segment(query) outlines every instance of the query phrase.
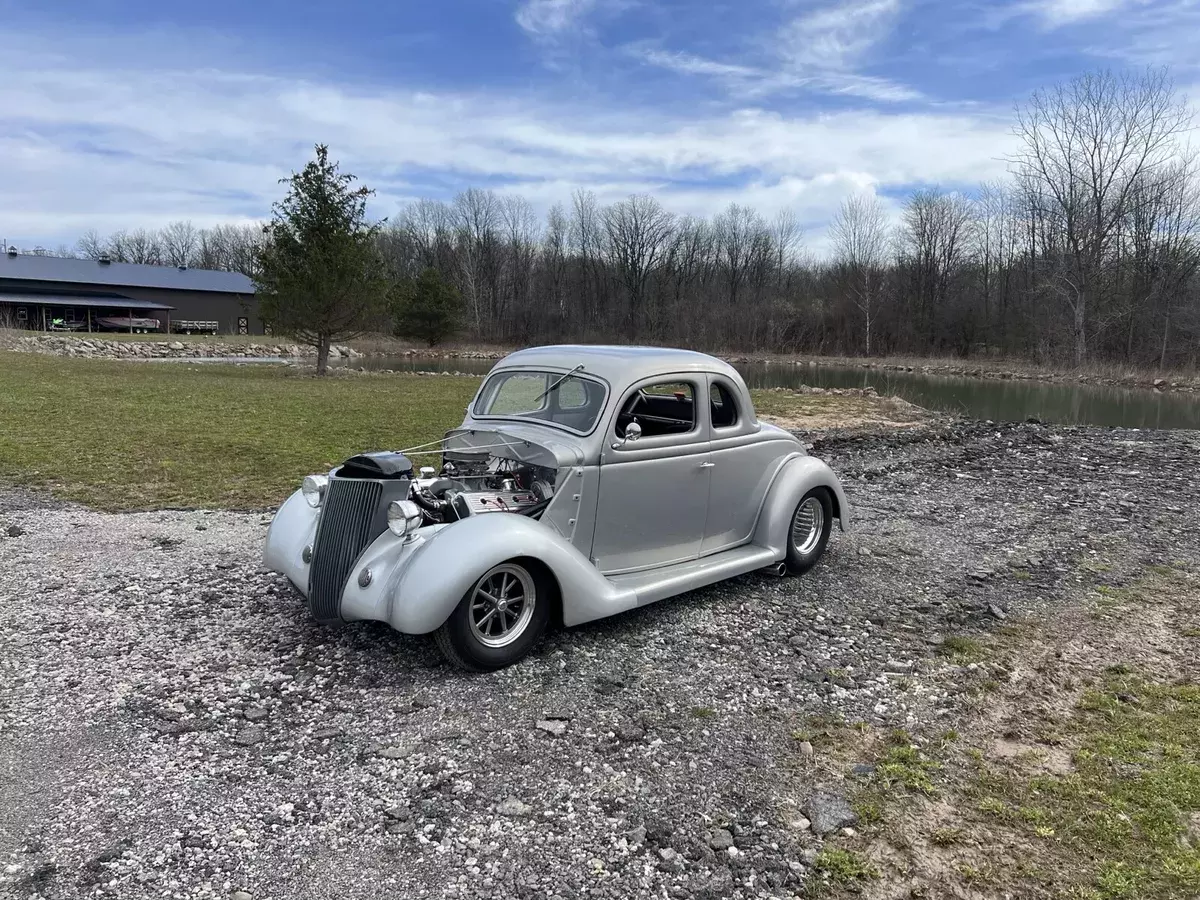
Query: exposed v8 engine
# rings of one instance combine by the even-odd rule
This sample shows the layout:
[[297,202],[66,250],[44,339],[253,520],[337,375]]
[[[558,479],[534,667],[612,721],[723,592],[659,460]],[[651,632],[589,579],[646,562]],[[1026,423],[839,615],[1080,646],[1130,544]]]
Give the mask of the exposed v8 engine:
[[540,503],[538,496],[531,492],[484,491],[486,492],[466,492],[454,494],[451,504],[460,519],[472,515],[496,512],[522,512]]
[[460,452],[446,454],[440,473],[430,467],[424,467],[412,484],[411,497],[432,522],[450,522],[471,516],[501,512],[516,513],[538,518],[554,495],[555,470],[521,463],[485,453]]

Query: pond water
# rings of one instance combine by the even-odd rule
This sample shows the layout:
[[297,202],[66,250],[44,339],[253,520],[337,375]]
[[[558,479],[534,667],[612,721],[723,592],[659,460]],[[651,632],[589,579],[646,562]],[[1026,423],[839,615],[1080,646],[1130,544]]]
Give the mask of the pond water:
[[[1088,385],[938,376],[915,373],[826,365],[749,363],[736,365],[751,388],[810,386],[832,388],[874,388],[880,395],[897,396],[927,409],[954,412],[979,419],[1010,422],[1035,417],[1047,423],[1165,429],[1200,429],[1200,395],[1160,393],[1155,391]],[[348,361],[350,365],[399,371],[459,372],[482,375],[494,365],[495,360],[403,357]]]

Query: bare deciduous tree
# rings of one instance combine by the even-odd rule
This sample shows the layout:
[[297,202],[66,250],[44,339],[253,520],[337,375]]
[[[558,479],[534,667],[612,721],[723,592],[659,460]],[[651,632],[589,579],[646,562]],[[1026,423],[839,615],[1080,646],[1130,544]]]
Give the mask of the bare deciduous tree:
[[950,309],[952,287],[962,269],[972,217],[971,204],[960,194],[943,194],[934,188],[915,191],[904,208],[902,229],[899,234],[901,261],[911,283],[911,291],[917,302],[917,327],[931,343],[935,342],[937,325],[953,317],[959,331],[963,333],[958,336],[968,352],[974,336],[971,317]]
[[785,208],[779,211],[771,224],[770,234],[774,244],[777,256],[776,261],[777,270],[781,273],[785,272],[795,261],[793,257],[799,247],[803,234],[798,218],[793,209]]
[[603,213],[608,263],[627,293],[627,327],[632,335],[647,311],[648,281],[668,251],[673,229],[673,217],[654,199],[646,195],[635,195],[608,208]]
[[883,271],[888,243],[888,229],[886,212],[881,202],[873,195],[861,194],[845,199],[829,228],[835,263],[848,287],[853,303],[863,315],[865,354],[872,355],[872,327],[881,302],[884,275]]
[[97,260],[107,255],[107,240],[102,238],[94,229],[90,229],[81,236],[76,245],[77,251],[83,258]]
[[1081,364],[1087,355],[1089,309],[1102,301],[1107,287],[1104,264],[1122,221],[1128,215],[1135,190],[1143,176],[1166,166],[1178,151],[1178,138],[1190,125],[1191,115],[1165,70],[1151,70],[1139,75],[1120,75],[1105,71],[1087,74],[1051,89],[1035,92],[1027,104],[1018,109],[1015,133],[1023,146],[1009,161],[1017,174],[1038,186],[1064,239],[1063,256],[1050,286],[1072,311],[1075,360]]
[[166,226],[159,232],[159,240],[162,250],[162,262],[167,265],[182,266],[189,266],[194,264],[199,242],[199,234],[191,221],[175,221]]
[[454,200],[453,219],[458,237],[458,270],[461,292],[466,304],[468,314],[477,332],[481,330],[490,313],[490,302],[493,298],[489,295],[490,277],[493,272],[496,240],[496,229],[499,218],[499,205],[493,192],[472,188],[459,194]]

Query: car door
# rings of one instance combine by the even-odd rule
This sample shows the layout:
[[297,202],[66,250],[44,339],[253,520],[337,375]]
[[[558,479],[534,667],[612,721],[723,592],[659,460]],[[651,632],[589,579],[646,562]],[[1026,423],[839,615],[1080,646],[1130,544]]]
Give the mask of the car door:
[[[602,573],[613,574],[662,566],[697,558],[703,540],[709,500],[710,463],[708,450],[707,383],[703,376],[658,376],[635,384],[621,399],[617,414],[608,425],[601,462],[592,560]],[[628,440],[624,429],[632,421],[637,421],[643,432],[638,440]]]
[[709,409],[710,427],[709,459],[712,463],[707,523],[700,554],[705,555],[738,546],[749,541],[756,524],[763,497],[775,473],[780,456],[792,449],[782,442],[765,440],[753,412],[742,391],[724,376],[710,375],[705,390],[705,399]]

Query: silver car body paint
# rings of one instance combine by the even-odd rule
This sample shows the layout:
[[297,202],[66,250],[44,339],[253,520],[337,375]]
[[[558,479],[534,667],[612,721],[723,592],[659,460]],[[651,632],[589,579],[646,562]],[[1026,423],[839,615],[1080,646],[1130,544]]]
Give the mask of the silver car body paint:
[[[607,388],[602,412],[588,434],[526,417],[476,416],[473,401],[461,426],[446,433],[447,449],[491,448],[490,453],[559,470],[553,498],[539,520],[513,514],[476,515],[456,522],[423,527],[405,539],[385,531],[357,557],[343,588],[339,614],[343,621],[380,620],[403,632],[417,634],[437,630],[480,576],[496,564],[518,558],[538,561],[558,584],[565,625],[595,620],[774,564],[785,558],[792,513],[803,496],[816,487],[826,487],[835,499],[834,515],[846,531],[850,510],[840,481],[824,462],[808,456],[794,434],[757,420],[745,381],[730,365],[702,353],[654,348],[563,346],[522,350],[501,360],[488,375],[514,369],[565,374],[582,365],[577,375],[599,381]],[[641,388],[666,383],[692,385],[696,423],[688,434],[650,436],[626,443],[617,434],[617,414],[629,397]],[[306,548],[311,552],[320,514],[297,491],[279,508],[268,533],[263,562],[308,595]],[[709,397],[718,385],[737,410],[733,423],[713,425]]]

